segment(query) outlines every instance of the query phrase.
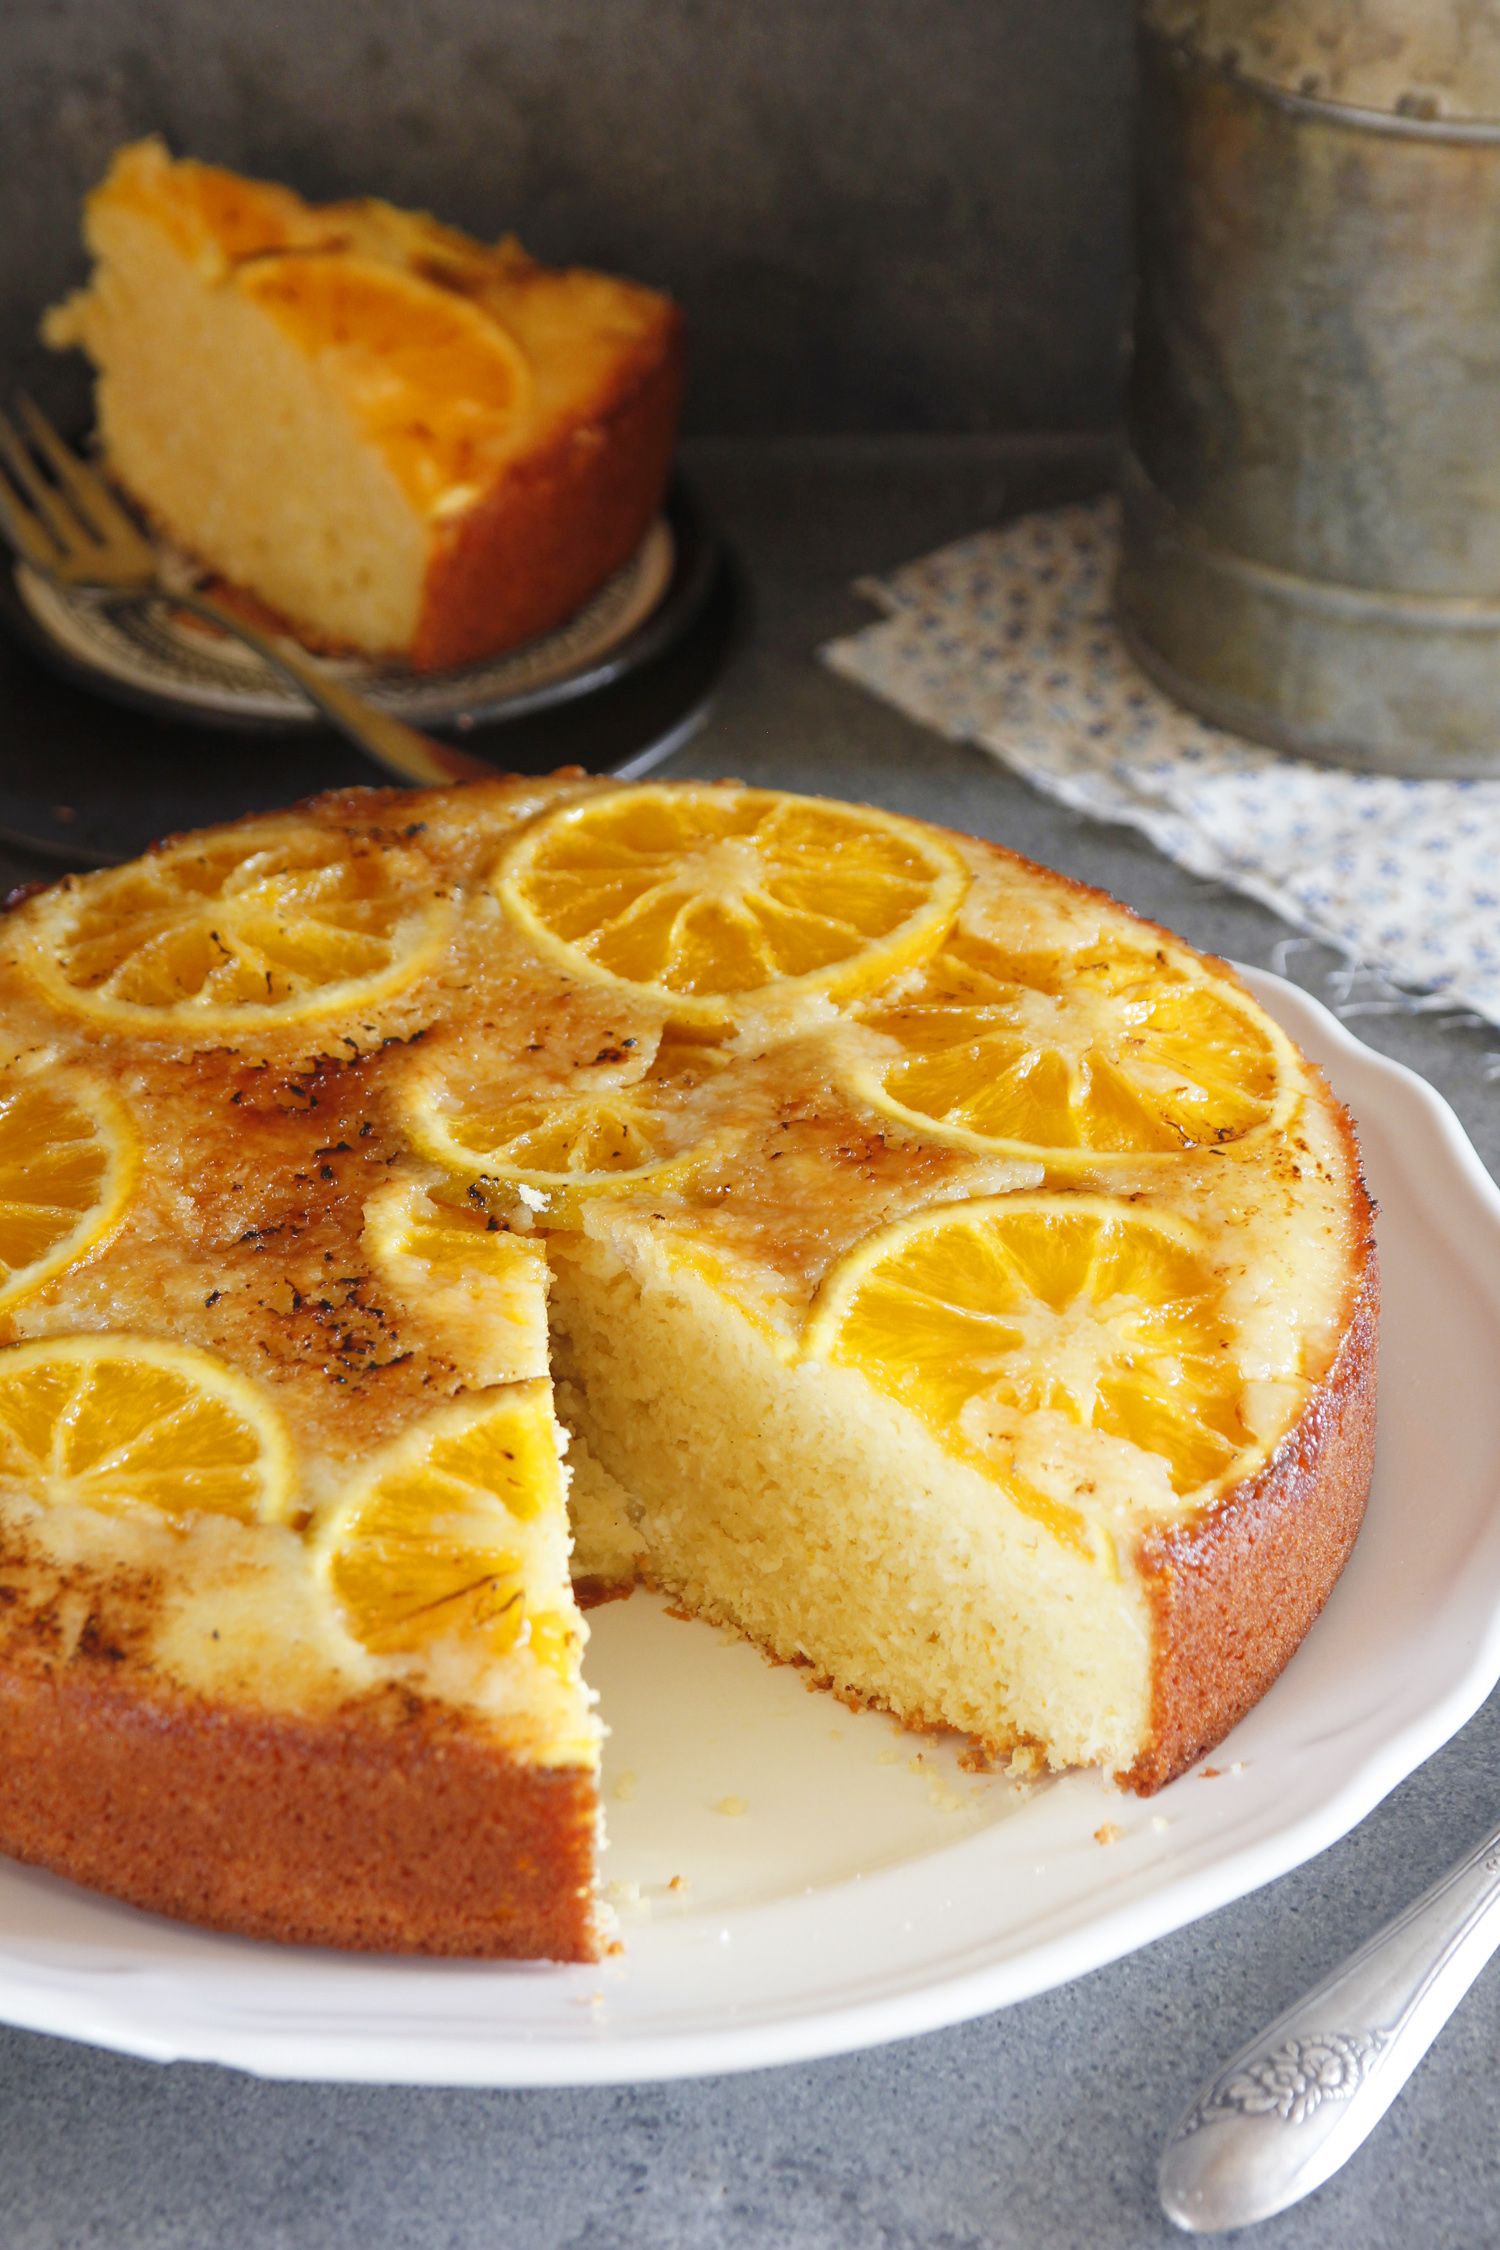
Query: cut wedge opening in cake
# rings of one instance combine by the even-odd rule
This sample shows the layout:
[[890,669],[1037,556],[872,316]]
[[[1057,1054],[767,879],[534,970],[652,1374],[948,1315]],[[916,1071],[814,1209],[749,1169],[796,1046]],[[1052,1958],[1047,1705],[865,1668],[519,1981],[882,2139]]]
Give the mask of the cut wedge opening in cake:
[[[972,1308],[939,1307],[950,1354],[934,1399],[907,1334],[882,1366],[834,1333],[795,1353],[665,1226],[598,1213],[588,1235],[553,1238],[552,1353],[563,1417],[583,1445],[573,1569],[591,1591],[644,1580],[690,1612],[736,1628],[774,1658],[801,1664],[845,1700],[886,1710],[908,1726],[962,1731],[987,1758],[1023,1749],[1022,1769],[1102,1766],[1142,1789],[1159,1787],[1257,1700],[1322,1601],[1276,1553],[1285,1526],[1256,1528],[1274,1622],[1244,1613],[1199,1620],[1177,1580],[1172,1690],[1163,1690],[1163,1584],[1134,1557],[1147,1527],[1190,1523],[1203,1485],[1222,1471],[1243,1505],[1268,1478],[1280,1427],[1255,1431],[1224,1393],[1222,1348],[1192,1293],[1191,1250],[1150,1239],[1144,1255],[1177,1267],[1166,1308],[1123,1300],[1098,1265],[1129,1260],[1133,1245],[1096,1245],[1093,1302],[1060,1276],[1067,1307],[1010,1304],[964,1366],[962,1327]],[[1367,1396],[1333,1403],[1321,1447],[1367,1460]],[[1037,1199],[1030,1216],[1056,1233],[1115,1231],[1071,1198]],[[1039,1375],[1013,1365],[1037,1316],[1053,1347]],[[1323,1536],[1344,1552],[1353,1527],[1341,1493]],[[977,1206],[950,1205],[951,1231],[968,1230]],[[951,1422],[930,1408],[964,1398]]]
[[[605,1243],[572,1242],[554,1246],[554,1357],[564,1412],[620,1489],[637,1546],[633,1569],[697,1614],[739,1629],[774,1657],[803,1664],[841,1695],[886,1709],[913,1727],[954,1727],[996,1751],[1036,1743],[1053,1763],[1129,1766],[1148,1725],[1152,1626],[1142,1591],[1012,1508],[997,1507],[993,1480],[940,1448],[901,1405],[875,1396],[861,1375],[814,1361],[787,1366],[768,1339],[688,1267],[639,1243],[629,1264]],[[586,1579],[606,1580],[626,1557],[617,1527],[583,1518],[575,1565]]]
[[647,1585],[841,1696],[1033,1772],[1092,1766],[1150,1793],[1219,1740],[1270,1686],[1317,1615],[1356,1537],[1372,1467],[1377,1266],[1351,1125],[1323,1082],[1228,971],[1098,895],[988,845],[876,810],[726,784],[600,784],[571,774],[443,792],[351,792],[169,843],[142,862],[60,882],[0,921],[0,1265],[0,1848],[141,1905],[257,1936],[415,1952],[588,1960],[605,1942],[598,1895],[600,1712],[587,1680],[585,1604]]

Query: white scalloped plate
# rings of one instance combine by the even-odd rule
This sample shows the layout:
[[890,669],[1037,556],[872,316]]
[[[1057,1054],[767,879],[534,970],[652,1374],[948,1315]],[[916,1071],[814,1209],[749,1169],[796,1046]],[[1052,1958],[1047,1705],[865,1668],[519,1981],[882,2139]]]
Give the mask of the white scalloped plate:
[[140,1915],[19,1867],[0,1868],[0,2019],[153,2058],[215,2060],[272,2076],[395,2083],[507,2085],[629,2081],[740,2069],[852,2049],[971,2018],[1079,1975],[1243,1895],[1332,1844],[1468,1719],[1500,1675],[1500,1198],[1448,1107],[1418,1078],[1358,1044],[1322,1007],[1274,976],[1249,972],[1256,992],[1328,1073],[1358,1118],[1379,1218],[1386,1303],[1379,1463],[1366,1531],[1323,1617],[1280,1682],[1214,1757],[1218,1779],[1191,1773],[1149,1804],[1117,1795],[1095,1776],[1067,1776],[1024,1796],[870,1715],[855,1716],[707,1628],[672,1621],[643,1596],[595,1613],[592,1665],[613,1729],[606,1783],[625,1952],[594,1969],[436,1964],[310,1954],[211,1936]]

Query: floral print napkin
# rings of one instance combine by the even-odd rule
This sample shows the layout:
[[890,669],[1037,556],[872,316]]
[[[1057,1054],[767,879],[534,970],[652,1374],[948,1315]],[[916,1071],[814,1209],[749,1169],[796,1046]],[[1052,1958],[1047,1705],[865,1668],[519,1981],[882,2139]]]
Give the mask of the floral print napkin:
[[1500,780],[1418,780],[1347,773],[1276,754],[1218,730],[1175,704],[1136,668],[1112,618],[1111,587],[1118,532],[1115,502],[1106,500],[1030,516],[965,539],[860,590],[887,612],[883,620],[822,650],[831,667],[944,733],[976,743],[1043,790],[1096,817],[1133,824],[1183,866],[1251,894],[1303,929],[1394,984],[1500,1023]]

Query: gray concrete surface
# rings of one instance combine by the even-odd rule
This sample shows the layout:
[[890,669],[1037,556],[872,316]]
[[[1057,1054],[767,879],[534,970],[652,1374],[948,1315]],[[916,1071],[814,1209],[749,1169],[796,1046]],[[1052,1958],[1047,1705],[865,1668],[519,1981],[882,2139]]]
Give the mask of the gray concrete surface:
[[1130,42],[1127,0],[684,0],[378,0],[5,0],[0,182],[0,362],[37,381],[36,314],[81,267],[77,204],[120,141],[154,129],[186,152],[286,179],[313,196],[377,192],[492,235],[513,228],[539,256],[616,267],[671,287],[687,307],[694,340],[693,427],[713,431],[1092,428],[1113,420],[1123,319]]
[[[1344,1842],[1301,1870],[1212,1918],[1066,1988],[960,2029],[842,2060],[709,2082],[600,2091],[459,2093],[269,2085],[210,2068],[149,2066],[22,2034],[0,2033],[0,2245],[6,2250],[704,2250],[1130,2250],[1179,2240],[1156,2212],[1152,2180],[1160,2137],[1209,2068],[1416,1893],[1500,1814],[1500,1707],[1493,1703]],[[726,774],[863,796],[992,835],[1114,892],[1203,945],[1265,963],[1285,928],[1263,909],[1182,873],[1135,835],[1091,824],[1034,795],[978,754],[931,737],[819,668],[815,644],[863,615],[848,582],[1031,502],[1074,495],[1098,481],[1099,461],[1040,447],[855,445],[699,448],[693,462],[707,496],[746,559],[757,597],[756,629],[707,729],[673,761],[679,773]],[[1500,2240],[1500,1976],[1490,1972],[1362,2155],[1308,2205],[1236,2240],[1278,2250],[1483,2250]],[[1418,1017],[1373,1017],[1360,1032],[1424,1073],[1453,1101],[1492,1169],[1500,1169],[1500,1095],[1483,1074],[1500,1038]],[[1318,993],[1330,958],[1306,948],[1291,971]]]

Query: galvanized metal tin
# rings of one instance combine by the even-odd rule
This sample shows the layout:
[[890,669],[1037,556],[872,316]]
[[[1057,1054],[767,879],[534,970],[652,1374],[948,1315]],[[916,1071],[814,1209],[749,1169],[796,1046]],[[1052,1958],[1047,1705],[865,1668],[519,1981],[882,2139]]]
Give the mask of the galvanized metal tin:
[[[1328,46],[1296,41],[1318,10],[1284,0],[1239,0],[1238,14],[1278,52],[1295,86],[1247,74],[1246,47],[1225,39],[1236,1],[1145,0],[1141,37],[1142,89],[1138,166],[1139,288],[1124,481],[1125,537],[1117,595],[1122,621],[1142,662],[1178,699],[1238,732],[1338,765],[1431,776],[1500,773],[1500,121],[1465,114],[1462,46],[1445,75],[1413,76],[1388,108],[1327,99],[1323,86],[1360,87],[1359,70],[1330,71]],[[1500,52],[1500,9],[1477,9]],[[1388,99],[1394,57],[1385,45],[1379,91]],[[1435,4],[1429,28],[1453,12]]]

